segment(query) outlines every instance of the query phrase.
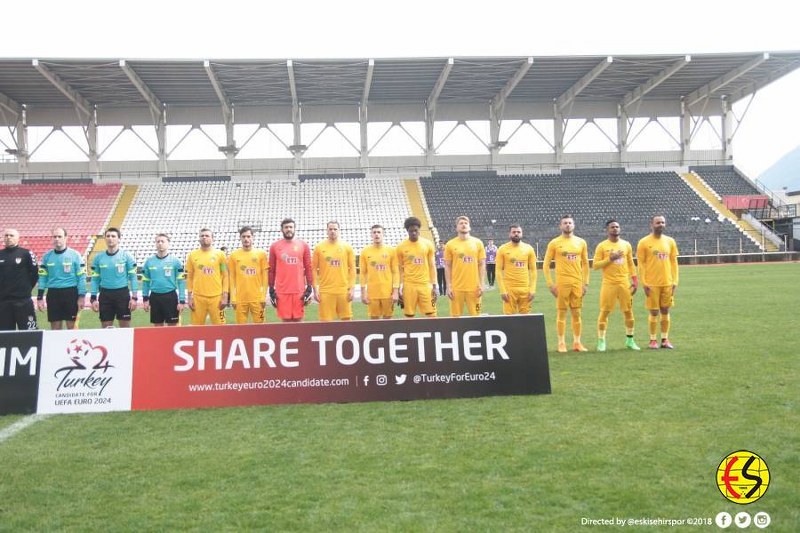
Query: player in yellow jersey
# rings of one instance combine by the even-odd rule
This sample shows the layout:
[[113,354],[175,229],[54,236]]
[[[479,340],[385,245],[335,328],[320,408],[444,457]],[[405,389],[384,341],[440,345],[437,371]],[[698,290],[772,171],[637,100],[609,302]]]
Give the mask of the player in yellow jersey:
[[594,252],[592,269],[602,271],[602,283],[600,293],[600,309],[597,326],[598,332],[597,351],[606,352],[606,334],[609,316],[619,302],[620,309],[623,315],[626,332],[626,348],[633,350],[640,350],[634,340],[634,329],[635,323],[632,305],[632,298],[638,287],[638,282],[631,244],[620,237],[620,223],[614,219],[610,219],[606,224],[607,239],[598,244]]
[[368,306],[368,314],[371,319],[386,318],[392,318],[395,303],[397,303],[399,294],[399,275],[395,249],[383,243],[384,226],[377,224],[372,226],[371,231],[372,244],[364,247],[359,257],[361,289],[361,301]]
[[437,274],[434,260],[435,252],[433,243],[427,239],[420,237],[421,221],[415,217],[408,217],[403,223],[409,237],[396,247],[400,286],[400,300],[405,318],[413,318],[418,311],[428,317],[433,317],[437,316],[436,303],[438,294],[437,283]]
[[503,303],[503,311],[505,315],[530,313],[532,301],[534,300],[536,291],[537,273],[536,266],[537,258],[534,250],[529,244],[522,242],[523,230],[519,224],[512,224],[509,229],[509,241],[498,248],[496,258],[496,278]]
[[239,231],[241,247],[233,252],[228,259],[228,268],[230,279],[230,300],[235,312],[235,319],[237,324],[246,324],[251,317],[253,323],[265,323],[266,294],[268,283],[268,274],[269,264],[266,251],[253,248],[253,228],[244,225]]
[[226,257],[222,251],[212,248],[213,240],[213,232],[206,228],[202,228],[199,233],[200,248],[192,251],[187,257],[185,268],[186,272],[187,304],[191,311],[191,325],[204,325],[208,315],[212,324],[225,324],[225,315],[224,311],[229,302],[229,279]]
[[317,244],[314,249],[312,257],[312,269],[315,281],[314,292],[315,298],[319,303],[319,320],[324,321],[331,321],[338,317],[341,320],[350,320],[352,316],[352,305],[356,276],[355,256],[351,245],[339,239],[340,227],[338,221],[331,221],[327,223],[327,239]]
[[670,309],[674,304],[674,296],[679,280],[678,256],[679,252],[674,239],[663,234],[666,225],[665,216],[657,215],[652,217],[650,225],[651,229],[651,234],[639,240],[637,247],[637,254],[640,278],[646,297],[646,307],[649,312],[649,332],[650,336],[649,349],[659,349],[657,337],[660,314],[661,337],[660,348],[674,349],[668,337],[670,328]]
[[465,216],[461,216],[456,219],[457,236],[450,240],[445,247],[445,272],[448,296],[450,300],[450,316],[460,317],[465,306],[470,317],[480,315],[481,302],[486,276],[486,254],[484,245],[480,240],[470,235],[471,230],[470,219]]
[[[584,352],[589,350],[581,343],[582,324],[581,319],[581,311],[583,299],[588,289],[589,279],[588,248],[585,241],[574,235],[575,223],[572,215],[564,215],[560,221],[561,235],[551,240],[548,245],[543,261],[543,271],[548,288],[557,301],[557,324],[558,352],[564,353],[567,351],[565,338],[566,330],[567,311],[569,308],[572,318],[573,346],[574,351]],[[555,271],[556,279],[554,284],[551,274],[550,267],[552,261],[555,261]]]

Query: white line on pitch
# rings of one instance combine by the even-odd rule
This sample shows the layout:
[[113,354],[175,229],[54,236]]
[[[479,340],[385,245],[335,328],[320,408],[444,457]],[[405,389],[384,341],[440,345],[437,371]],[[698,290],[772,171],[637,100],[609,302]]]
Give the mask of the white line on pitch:
[[49,415],[42,414],[38,415],[31,415],[23,418],[7,427],[0,430],[0,443],[1,443],[37,422],[48,417]]

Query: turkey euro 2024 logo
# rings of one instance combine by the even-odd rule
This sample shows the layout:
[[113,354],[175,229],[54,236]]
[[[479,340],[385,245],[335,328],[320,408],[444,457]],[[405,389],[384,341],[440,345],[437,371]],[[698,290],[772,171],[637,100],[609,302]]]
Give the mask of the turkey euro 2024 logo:
[[755,502],[765,494],[770,484],[770,473],[766,462],[759,456],[753,452],[745,450],[740,450],[729,454],[721,461],[717,469],[716,476],[717,487],[725,498],[732,502],[743,505]]
[[113,367],[109,361],[107,348],[101,345],[93,345],[89,340],[76,338],[68,343],[66,348],[67,356],[72,364],[60,368],[55,371],[55,375],[59,382],[56,390],[60,392],[68,390],[84,389],[101,394],[113,378],[106,373]]

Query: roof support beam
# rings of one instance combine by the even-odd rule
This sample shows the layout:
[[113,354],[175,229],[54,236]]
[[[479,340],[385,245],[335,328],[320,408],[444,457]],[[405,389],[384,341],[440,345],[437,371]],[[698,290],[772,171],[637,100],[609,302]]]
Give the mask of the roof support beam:
[[374,68],[374,60],[369,58],[359,111],[360,133],[360,160],[362,168],[368,167],[368,154],[369,150],[368,139],[368,103]]
[[235,166],[235,157],[239,150],[237,149],[234,134],[234,111],[231,103],[223,89],[222,84],[213,68],[208,60],[204,60],[204,68],[218,98],[222,107],[223,119],[226,132],[226,145],[218,147],[220,151],[226,155],[227,163],[227,169],[233,171]]
[[647,94],[684,67],[691,61],[691,56],[687,54],[684,58],[675,62],[631,91],[623,97],[621,104],[623,109],[627,108],[640,100]]
[[302,156],[308,147],[302,144],[301,130],[302,116],[300,104],[298,97],[292,60],[287,60],[287,66],[289,85],[292,101],[293,144],[289,146],[289,150],[294,157],[296,166],[299,165]]
[[772,83],[778,79],[792,72],[798,68],[797,63],[787,63],[785,67],[775,70],[771,70],[770,75],[756,82],[754,82],[728,95],[728,100],[731,105],[748,96],[756,93],[762,88]]
[[737,68],[714,80],[686,96],[685,99],[686,104],[691,107],[705,99],[709,98],[713,93],[723,88],[740,77],[769,59],[769,53],[763,53]]
[[505,105],[507,99],[514,89],[527,73],[533,64],[533,57],[528,57],[513,76],[507,82],[503,89],[493,97],[490,103],[490,142],[489,146],[492,157],[495,157],[504,144],[500,141],[499,136]]
[[433,138],[436,109],[439,97],[445,85],[454,65],[454,60],[451,56],[447,61],[426,101],[426,112],[425,116],[426,136],[426,156],[430,157],[434,155],[435,149]]
[[156,132],[156,137],[158,145],[157,153],[159,160],[159,171],[163,173],[167,172],[166,127],[166,107],[152,91],[149,87],[128,64],[126,60],[119,60],[120,67],[144,99],[150,110]]
[[2,93],[0,93],[0,110],[4,110],[9,112],[16,117],[20,117],[22,115],[23,107],[18,103],[14,100]]
[[563,110],[573,102],[578,95],[582,92],[613,63],[613,56],[608,56],[606,59],[594,67],[590,72],[585,75],[566,91],[556,99],[556,105],[559,110]]
[[94,106],[79,93],[63,80],[54,72],[47,67],[41,64],[38,59],[32,59],[32,66],[46,79],[71,101],[76,108],[88,117],[92,117]]
[[164,106],[151,90],[132,68],[128,65],[126,60],[120,60],[119,65],[128,78],[144,99],[148,105],[155,121],[161,115]]

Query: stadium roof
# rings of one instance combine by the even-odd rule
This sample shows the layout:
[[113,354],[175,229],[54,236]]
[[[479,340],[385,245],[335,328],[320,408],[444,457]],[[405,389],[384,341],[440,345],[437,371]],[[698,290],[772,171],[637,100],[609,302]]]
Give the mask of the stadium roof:
[[380,104],[423,104],[433,99],[446,104],[485,104],[500,96],[510,102],[553,102],[564,107],[575,101],[614,102],[629,106],[637,101],[689,99],[689,104],[724,98],[733,103],[800,67],[800,52],[790,52],[675,55],[415,58],[409,59],[185,60],[39,59],[0,59],[0,110],[66,108],[129,109],[133,107],[176,107],[239,106],[356,105],[366,102]]

